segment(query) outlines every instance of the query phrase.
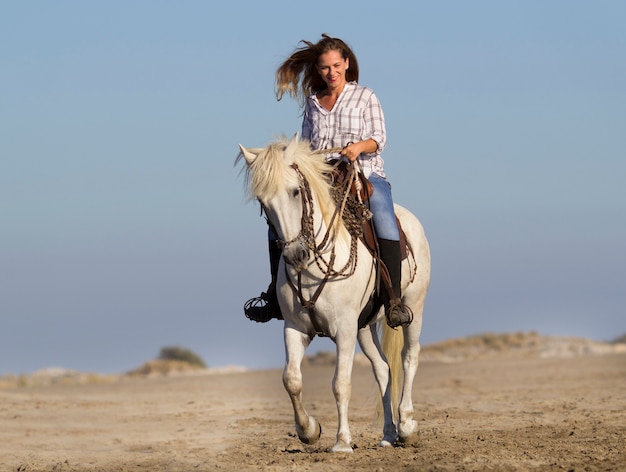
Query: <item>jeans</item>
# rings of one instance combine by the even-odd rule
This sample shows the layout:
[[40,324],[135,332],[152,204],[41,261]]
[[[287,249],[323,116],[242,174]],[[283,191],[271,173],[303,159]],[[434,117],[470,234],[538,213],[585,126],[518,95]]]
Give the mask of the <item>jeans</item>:
[[373,214],[373,225],[377,238],[380,238],[395,241],[399,241],[399,232],[395,216],[390,184],[386,179],[374,173],[368,178],[375,190],[369,200],[369,207]]

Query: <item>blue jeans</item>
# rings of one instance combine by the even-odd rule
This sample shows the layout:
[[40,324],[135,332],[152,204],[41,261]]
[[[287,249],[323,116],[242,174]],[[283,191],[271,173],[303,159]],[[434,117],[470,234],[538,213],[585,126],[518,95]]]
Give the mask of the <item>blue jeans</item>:
[[399,241],[399,232],[395,216],[390,184],[386,179],[374,173],[368,178],[375,190],[369,200],[369,207],[373,214],[373,224],[376,235],[379,238],[395,241]]

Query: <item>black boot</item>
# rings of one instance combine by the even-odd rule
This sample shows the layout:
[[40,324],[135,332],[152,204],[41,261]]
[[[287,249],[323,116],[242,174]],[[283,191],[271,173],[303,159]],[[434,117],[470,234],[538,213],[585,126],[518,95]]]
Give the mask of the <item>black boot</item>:
[[386,317],[388,325],[393,328],[400,326],[407,326],[413,321],[413,313],[409,306],[403,304],[401,300],[401,277],[402,263],[400,247],[400,242],[383,239],[379,239],[380,256],[388,272],[391,284],[390,290],[382,289]]
[[269,247],[270,266],[271,276],[271,282],[266,292],[264,292],[258,297],[253,298],[247,301],[244,306],[244,312],[246,317],[251,320],[258,322],[266,322],[272,319],[283,319],[277,299],[276,290],[276,283],[280,258],[282,255],[282,251],[276,240],[269,240]]

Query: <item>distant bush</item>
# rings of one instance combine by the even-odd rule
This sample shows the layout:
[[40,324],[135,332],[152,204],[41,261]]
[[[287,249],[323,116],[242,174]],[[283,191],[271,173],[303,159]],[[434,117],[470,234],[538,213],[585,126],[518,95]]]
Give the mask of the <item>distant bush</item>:
[[160,352],[159,359],[164,360],[168,360],[181,361],[189,363],[189,364],[205,368],[207,367],[205,363],[200,356],[188,349],[183,348],[175,346],[170,346],[166,347],[163,347]]
[[626,334],[623,334],[623,335],[611,341],[612,344],[625,343],[626,343]]

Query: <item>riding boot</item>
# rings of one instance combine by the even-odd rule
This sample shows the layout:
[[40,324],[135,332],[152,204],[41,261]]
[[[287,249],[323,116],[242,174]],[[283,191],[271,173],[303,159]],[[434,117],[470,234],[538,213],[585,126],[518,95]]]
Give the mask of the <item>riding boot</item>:
[[269,250],[271,281],[266,292],[261,293],[259,297],[252,298],[245,303],[244,308],[245,316],[249,319],[258,322],[266,322],[272,319],[283,319],[277,299],[276,289],[276,285],[279,263],[282,255],[282,251],[276,240],[269,240]]
[[400,326],[407,326],[413,321],[413,314],[410,307],[402,303],[401,296],[401,281],[402,261],[399,241],[395,241],[383,239],[379,239],[380,256],[388,272],[391,287],[382,288],[382,293],[385,310],[386,319],[389,326],[393,328]]

